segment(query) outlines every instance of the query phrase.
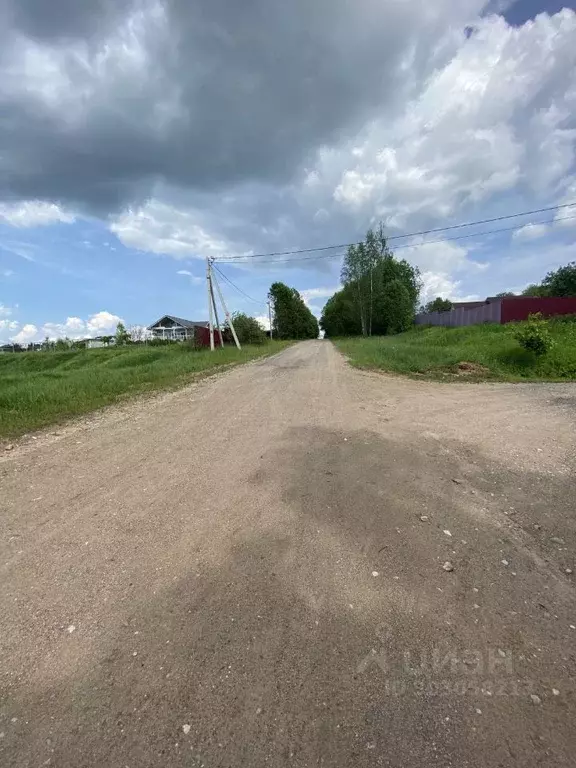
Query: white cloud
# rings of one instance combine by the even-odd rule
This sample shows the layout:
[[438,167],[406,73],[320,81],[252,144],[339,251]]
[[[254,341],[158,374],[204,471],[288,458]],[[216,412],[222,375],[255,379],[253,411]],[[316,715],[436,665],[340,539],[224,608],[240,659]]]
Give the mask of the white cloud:
[[572,213],[569,213],[570,210],[561,212],[561,215],[557,216],[554,221],[554,226],[558,228],[563,228],[576,227],[576,206],[572,211]]
[[86,328],[89,336],[94,336],[104,334],[107,332],[115,330],[118,323],[123,322],[121,317],[106,311],[102,311],[90,316],[86,323]]
[[185,211],[152,199],[138,210],[129,210],[112,221],[110,228],[126,246],[140,250],[171,256],[177,259],[193,258],[203,258],[210,256],[236,255],[236,251],[228,243],[206,231],[199,222],[199,214],[193,211]]
[[2,276],[6,278],[9,278],[15,274],[13,270],[7,269],[1,271]]
[[7,317],[13,314],[13,310],[12,308],[0,303],[0,317]]
[[83,330],[84,326],[84,322],[80,318],[76,317],[69,317],[66,322],[66,327],[70,330],[74,332],[81,330]]
[[513,240],[533,240],[545,236],[549,231],[550,227],[546,224],[530,223],[513,232]]
[[[64,323],[46,322],[39,327],[35,324],[30,323],[23,325],[19,332],[10,338],[13,342],[23,344],[40,341],[47,337],[53,340],[66,337],[73,339],[82,339],[102,335],[108,335],[114,332],[118,323],[122,321],[121,317],[106,311],[102,311],[90,316],[86,321],[81,318],[73,316],[68,317]],[[8,330],[12,331],[18,329],[18,323],[14,321],[0,320],[0,332]]]
[[521,27],[509,26],[502,17],[491,15],[478,20],[469,38],[448,35],[445,41],[449,51],[446,64],[433,71],[400,113],[375,119],[358,137],[339,149],[319,155],[317,176],[331,193],[337,206],[366,221],[383,218],[390,227],[411,229],[428,220],[439,224],[467,207],[472,208],[514,190],[550,199],[570,176],[574,158],[575,131],[566,127],[576,107],[576,87],[572,76],[576,63],[576,49],[571,43],[576,33],[576,14],[566,9],[553,16],[542,14]]
[[428,271],[421,274],[423,286],[421,297],[421,301],[425,303],[437,297],[448,299],[455,301],[472,301],[481,298],[477,295],[462,295],[460,287],[462,282],[452,279],[448,273],[436,273]]
[[41,201],[25,201],[20,203],[10,204],[0,204],[0,219],[15,227],[22,228],[50,225],[56,223],[71,223],[75,221],[75,217],[70,213],[65,211],[59,206],[55,204]]
[[194,275],[191,271],[187,270],[181,270],[177,271],[177,275],[184,276],[190,278],[190,282],[193,284],[199,284],[203,282],[204,278]]
[[395,254],[397,258],[405,258],[423,271],[450,272],[460,270],[467,267],[471,267],[473,263],[468,257],[471,247],[448,241],[431,241],[425,237],[419,236],[408,240],[406,244],[414,247],[398,248]]
[[335,293],[342,289],[341,284],[333,287],[322,287],[303,290],[299,292],[305,302],[310,308],[310,304],[316,299],[329,298]]
[[573,180],[568,183],[559,203],[569,206],[558,211],[555,217],[555,226],[564,228],[565,227],[572,227],[576,226],[576,205],[568,205],[576,200],[576,180]]
[[35,324],[25,324],[19,332],[15,335],[11,337],[11,341],[15,343],[22,344],[26,344],[37,339],[39,331]]
[[73,339],[83,338],[88,335],[86,324],[81,318],[75,317],[68,317],[64,323],[54,323],[48,322],[43,325],[41,333],[43,338],[48,337],[51,339],[56,339],[66,337]]
[[269,331],[270,330],[270,326],[269,317],[266,315],[261,315],[263,316],[259,316],[255,317],[255,318],[265,331]]

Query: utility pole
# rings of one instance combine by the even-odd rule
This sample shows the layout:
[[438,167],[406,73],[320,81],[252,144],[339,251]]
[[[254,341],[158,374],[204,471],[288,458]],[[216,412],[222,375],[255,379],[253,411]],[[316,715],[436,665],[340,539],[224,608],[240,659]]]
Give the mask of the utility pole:
[[239,350],[241,350],[241,346],[236,333],[230,313],[229,313],[217,278],[213,275],[213,279],[215,283],[218,294],[224,310],[226,319],[230,328],[236,345]]
[[274,338],[273,337],[272,317],[271,310],[271,301],[269,300],[267,301],[268,307],[269,320],[270,330],[270,339]]
[[209,312],[210,347],[212,352],[215,348],[214,343],[213,305],[212,303],[213,299],[212,285],[211,272],[211,266],[208,256],[206,259],[206,270],[207,288]]
[[209,262],[210,266],[210,279],[209,283],[212,302],[214,308],[214,312],[216,324],[216,327],[218,331],[220,340],[220,346],[224,349],[223,331],[220,325],[218,314],[217,306],[214,294],[213,285],[213,273],[211,267],[211,262]]

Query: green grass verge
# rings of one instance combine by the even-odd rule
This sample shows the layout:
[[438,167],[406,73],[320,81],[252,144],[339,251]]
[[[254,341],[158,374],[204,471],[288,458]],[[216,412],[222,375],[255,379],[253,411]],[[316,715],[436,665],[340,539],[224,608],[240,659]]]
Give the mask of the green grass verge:
[[[431,327],[420,327],[396,336],[382,337],[337,339],[333,342],[354,366],[417,376],[425,375],[430,378],[452,380],[456,377],[474,380],[491,379],[512,381],[576,379],[576,322],[550,321],[549,328],[555,342],[553,349],[546,355],[539,358],[520,347],[513,334],[519,324],[498,325],[490,324],[457,328]],[[460,372],[457,365],[462,362],[473,363],[475,367],[469,372]]]
[[164,346],[134,346],[76,351],[15,353],[0,354],[0,437],[11,437],[83,414],[137,394],[180,387],[203,375],[215,372],[221,367],[240,364],[281,351],[292,342],[273,341],[259,346],[246,346],[240,351],[232,347],[210,351],[193,351],[180,344]]

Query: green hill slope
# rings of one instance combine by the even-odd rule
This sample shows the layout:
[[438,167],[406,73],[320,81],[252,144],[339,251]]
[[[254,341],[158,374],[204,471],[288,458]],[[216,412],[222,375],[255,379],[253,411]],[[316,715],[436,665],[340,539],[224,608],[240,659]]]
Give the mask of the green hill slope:
[[397,336],[336,339],[334,344],[349,358],[350,364],[363,368],[379,369],[392,372],[448,379],[459,378],[512,380],[559,380],[576,379],[576,323],[574,317],[549,321],[549,328],[555,343],[551,351],[540,358],[520,347],[513,334],[521,323],[505,325],[488,324],[458,328],[418,327]]

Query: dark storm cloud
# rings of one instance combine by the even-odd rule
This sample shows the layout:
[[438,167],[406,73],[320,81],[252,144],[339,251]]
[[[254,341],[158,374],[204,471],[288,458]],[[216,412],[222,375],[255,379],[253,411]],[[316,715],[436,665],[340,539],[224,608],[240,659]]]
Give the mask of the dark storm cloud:
[[[320,146],[331,143],[357,128],[376,107],[401,99],[412,75],[398,75],[403,53],[414,41],[414,3],[384,3],[377,0],[295,0],[291,3],[278,0],[167,0],[162,4],[140,0],[23,0],[15,0],[5,14],[4,34],[0,44],[0,197],[9,200],[36,198],[57,201],[102,215],[145,200],[158,180],[186,189],[206,190],[249,180],[285,182]],[[426,33],[434,35],[433,22]]]
[[15,27],[19,29],[27,35],[44,40],[95,36],[106,33],[116,18],[136,4],[137,0],[57,0],[12,0],[8,3],[9,13]]

